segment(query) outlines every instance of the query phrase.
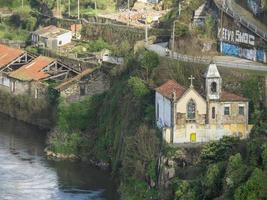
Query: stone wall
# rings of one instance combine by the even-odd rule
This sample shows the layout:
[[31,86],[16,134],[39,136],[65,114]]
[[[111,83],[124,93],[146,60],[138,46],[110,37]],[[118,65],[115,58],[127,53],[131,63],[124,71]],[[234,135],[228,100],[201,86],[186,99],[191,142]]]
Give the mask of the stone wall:
[[60,93],[60,95],[66,98],[71,101],[75,101],[87,96],[91,96],[95,95],[100,94],[109,89],[110,87],[110,77],[102,71],[98,71],[92,75],[93,76],[89,75],[74,83]]

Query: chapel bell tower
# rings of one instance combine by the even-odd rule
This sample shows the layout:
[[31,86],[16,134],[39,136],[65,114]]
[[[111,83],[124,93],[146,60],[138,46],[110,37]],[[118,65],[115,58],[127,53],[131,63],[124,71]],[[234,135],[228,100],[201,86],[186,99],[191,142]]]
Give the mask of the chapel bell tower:
[[211,63],[209,66],[207,71],[205,75],[205,84],[206,94],[207,100],[219,100],[221,95],[222,81],[222,79],[216,65],[217,64]]

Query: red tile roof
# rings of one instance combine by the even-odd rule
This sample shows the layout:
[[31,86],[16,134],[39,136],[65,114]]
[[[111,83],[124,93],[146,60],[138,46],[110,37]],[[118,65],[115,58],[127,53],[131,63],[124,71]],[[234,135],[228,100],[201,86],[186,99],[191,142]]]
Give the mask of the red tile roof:
[[179,84],[174,80],[168,80],[168,81],[164,83],[164,84],[157,88],[156,89],[157,92],[166,97],[170,99],[171,99],[174,91],[176,94],[176,96],[177,100],[181,98],[187,89],[182,86]]
[[244,97],[240,96],[237,95],[229,92],[223,91],[222,90],[220,101],[248,101],[248,99]]
[[27,81],[36,80],[34,81],[40,80],[46,78],[50,76],[48,73],[42,71],[44,68],[53,62],[54,62],[54,59],[42,56],[40,56],[38,57],[27,64],[18,69],[17,70],[10,73],[9,76],[13,78],[25,81]]
[[3,68],[10,63],[25,53],[25,51],[20,49],[12,48],[5,45],[0,44],[0,69]]

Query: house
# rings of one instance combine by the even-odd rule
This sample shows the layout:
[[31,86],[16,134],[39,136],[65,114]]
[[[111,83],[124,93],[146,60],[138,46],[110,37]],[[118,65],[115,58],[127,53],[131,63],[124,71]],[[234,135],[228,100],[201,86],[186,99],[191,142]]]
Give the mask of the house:
[[198,9],[194,11],[193,18],[193,25],[196,26],[203,26],[205,25],[205,21],[207,17],[207,2],[205,3],[203,3]]
[[248,124],[249,106],[247,98],[222,90],[222,79],[216,65],[211,63],[205,76],[205,94],[203,95],[193,87],[193,83],[194,77],[190,76],[191,85],[188,89],[171,79],[156,89],[155,108],[156,106],[156,120],[157,126],[163,131],[163,139],[168,143],[173,143],[177,144],[186,143],[202,143],[214,140],[218,140],[224,136],[237,136],[243,138],[247,138],[252,127],[252,126]]
[[73,101],[78,100],[86,96],[91,96],[95,95],[100,94],[106,91],[110,88],[110,78],[107,76],[108,75],[98,68],[90,68],[83,71],[83,72],[76,76],[62,83],[55,87],[55,88],[60,94],[60,95],[68,100]]
[[10,91],[14,94],[27,94],[36,98],[40,98],[40,94],[45,94],[45,87],[41,83],[40,81],[45,79],[51,76],[49,73],[47,73],[45,69],[47,69],[51,66],[56,64],[55,60],[51,58],[40,56],[27,63],[29,64],[24,65],[18,69],[13,71],[8,74],[8,78],[10,79]]
[[63,82],[70,78],[71,78],[79,74],[79,73],[54,59],[47,57],[39,56],[16,70],[10,72],[7,76],[10,82],[9,86],[10,90],[13,94],[26,94],[30,95],[35,98],[44,97],[47,93],[46,94],[47,88],[47,84],[44,82],[49,80],[55,82]]
[[7,76],[7,72],[8,72],[15,68],[15,69],[26,63],[28,59],[30,59],[29,55],[24,50],[20,49],[13,48],[5,45],[0,44],[0,88],[6,90],[10,90],[8,89],[10,86],[10,81],[8,77]]
[[32,43],[38,45],[40,45],[46,48],[54,50],[59,47],[65,45],[69,43],[71,43],[72,37],[72,31],[60,28],[53,25],[51,25],[46,27],[38,29],[38,30],[32,33]]
[[17,63],[24,62],[26,59],[27,54],[24,50],[10,47],[5,45],[0,44],[0,71],[2,71],[7,68],[8,68],[12,65]]

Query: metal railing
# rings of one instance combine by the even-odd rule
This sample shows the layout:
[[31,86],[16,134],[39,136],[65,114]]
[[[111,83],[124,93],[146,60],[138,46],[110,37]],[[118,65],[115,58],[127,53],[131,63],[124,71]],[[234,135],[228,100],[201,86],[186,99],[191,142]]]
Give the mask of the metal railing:
[[[231,17],[238,21],[238,22],[250,30],[260,37],[266,41],[267,41],[267,33],[265,31],[261,30],[261,27],[257,27],[256,25],[252,24],[250,24],[248,18],[244,17],[246,16],[241,16],[230,7],[229,4],[228,0],[223,1],[226,3],[222,3],[222,1],[218,0],[214,0],[215,3],[218,8],[227,14]],[[234,3],[235,3],[234,0],[231,0],[231,4]]]

